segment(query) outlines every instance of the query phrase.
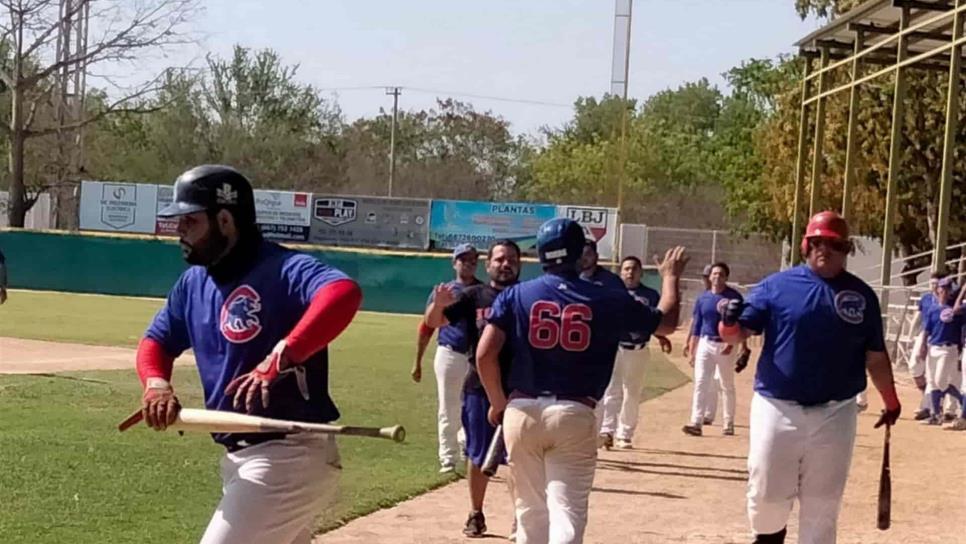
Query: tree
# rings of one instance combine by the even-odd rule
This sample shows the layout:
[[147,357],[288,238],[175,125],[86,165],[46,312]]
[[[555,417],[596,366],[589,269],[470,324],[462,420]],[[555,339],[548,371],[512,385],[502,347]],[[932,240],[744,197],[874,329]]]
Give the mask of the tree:
[[[41,192],[53,184],[63,182],[64,168],[60,168],[59,179],[33,181],[30,195],[24,173],[28,139],[59,135],[61,146],[77,144],[68,142],[68,135],[105,116],[125,111],[137,111],[135,102],[158,91],[163,74],[135,86],[117,86],[111,100],[105,95],[85,106],[80,96],[68,96],[68,82],[74,73],[86,72],[90,67],[119,63],[132,63],[148,52],[191,42],[182,29],[197,9],[197,0],[112,0],[93,4],[87,0],[2,0],[0,6],[6,9],[8,17],[0,19],[0,43],[10,51],[9,61],[0,64],[0,80],[10,97],[10,115],[7,123],[1,125],[9,141],[10,225],[22,226],[26,212]],[[37,115],[45,107],[57,115]],[[86,30],[90,22],[94,22],[94,33]],[[65,152],[62,148],[58,154],[62,163]]]

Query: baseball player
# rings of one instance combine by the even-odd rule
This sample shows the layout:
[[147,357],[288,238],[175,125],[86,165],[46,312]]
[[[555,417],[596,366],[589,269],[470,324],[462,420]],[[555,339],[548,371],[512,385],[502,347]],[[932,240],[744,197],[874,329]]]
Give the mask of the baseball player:
[[923,393],[920,408],[914,415],[914,420],[927,420],[931,414],[931,401],[927,389],[928,379],[926,373],[926,357],[921,357],[924,339],[921,333],[921,328],[924,322],[924,318],[932,304],[935,304],[935,294],[939,283],[946,275],[940,272],[933,272],[928,283],[928,292],[922,294],[918,302],[918,311],[914,328],[919,328],[920,332],[916,335],[908,363],[910,374],[919,390]]
[[927,375],[929,380],[927,389],[930,402],[930,416],[925,422],[931,425],[939,425],[943,422],[942,399],[946,394],[961,400],[956,373],[956,368],[959,364],[964,321],[961,312],[961,307],[950,298],[953,283],[952,278],[946,277],[938,282],[934,301],[930,304],[923,316],[923,328],[919,342],[920,346],[919,358],[926,358]]
[[[503,422],[510,469],[517,495],[515,499],[518,543],[581,543],[587,520],[587,508],[596,462],[596,420],[594,409],[610,379],[621,333],[629,329],[644,334],[673,331],[678,315],[678,280],[687,260],[681,247],[669,251],[659,268],[663,279],[662,296],[656,308],[645,306],[629,296],[626,290],[610,289],[579,279],[578,263],[585,241],[582,227],[572,220],[560,218],[545,222],[537,232],[537,249],[545,274],[502,291],[495,301],[479,347],[477,366],[491,406],[488,414],[492,423]],[[507,344],[513,352],[508,383],[511,395],[504,395],[498,355]]]
[[[635,331],[625,331],[621,336],[610,382],[597,409],[601,422],[600,427],[601,441],[606,446],[612,445],[615,435],[617,449],[631,449],[634,435],[638,423],[640,399],[642,391],[644,371],[650,356],[648,345],[651,336]],[[642,284],[640,280],[643,272],[642,262],[635,256],[624,257],[621,266],[621,278],[628,293],[639,302],[650,307],[657,307],[660,295],[657,291]]]
[[731,271],[725,263],[719,262],[712,265],[709,277],[711,288],[700,295],[695,302],[691,329],[691,351],[695,372],[691,419],[691,423],[682,428],[684,433],[693,436],[699,436],[703,434],[702,428],[708,404],[708,392],[716,386],[715,377],[717,375],[723,400],[724,422],[721,433],[726,436],[735,435],[734,418],[736,402],[735,377],[735,364],[737,360],[733,347],[721,339],[718,333],[718,326],[720,319],[719,309],[730,300],[743,301],[742,295],[726,284]]
[[[158,213],[162,217],[177,217],[182,256],[190,265],[171,290],[164,305],[146,331],[137,351],[137,371],[144,387],[142,413],[148,425],[160,431],[174,422],[180,409],[171,381],[173,360],[188,348],[193,349],[208,409],[252,413],[269,417],[321,423],[338,419],[339,413],[328,393],[328,358],[326,346],[348,326],[360,306],[362,294],[357,284],[341,272],[307,255],[263,240],[256,224],[253,191],[247,178],[227,166],[203,165],[184,172],[175,182],[173,203]],[[310,543],[313,519],[335,487],[340,469],[335,441],[331,436],[266,433],[216,433],[213,438],[228,450],[221,463],[223,496],[201,540],[203,544],[250,542]]]
[[6,262],[4,254],[0,250],[0,306],[6,301],[7,297],[7,275]]
[[606,287],[621,290],[626,290],[623,280],[617,275],[598,265],[599,257],[597,243],[593,240],[587,239],[580,259],[580,277],[585,280]]
[[[434,301],[426,308],[425,321],[430,327],[439,327],[449,324],[464,324],[467,332],[471,368],[463,385],[462,414],[462,423],[466,439],[467,475],[470,497],[471,510],[463,530],[464,535],[471,537],[483,537],[487,530],[483,504],[489,479],[481,470],[489,445],[495,433],[495,427],[490,424],[487,417],[489,404],[475,368],[475,354],[479,338],[494,300],[501,291],[517,282],[521,266],[519,245],[509,240],[498,240],[491,245],[487,254],[486,269],[490,283],[470,286],[458,292],[445,285],[438,286],[435,292]],[[500,363],[504,370],[504,383],[508,368],[510,352],[505,348],[500,355]]]
[[[460,422],[461,390],[470,367],[468,358],[469,346],[467,335],[467,323],[460,322],[441,327],[437,337],[437,347],[434,359],[434,371],[436,376],[438,403],[438,432],[440,473],[450,473],[454,471],[462,449],[461,444],[464,433]],[[473,245],[464,243],[453,249],[452,262],[457,279],[445,285],[457,291],[482,283],[475,277],[478,261],[478,251]],[[414,380],[420,381],[422,356],[434,329],[423,321],[420,325],[416,363],[412,372]],[[427,301],[427,306],[433,303],[436,288]]]
[[[715,367],[714,378],[715,386],[708,389],[706,397],[707,402],[703,409],[703,425],[710,425],[714,422],[716,415],[718,400],[718,391],[721,387],[720,377]],[[692,350],[692,337],[693,319],[687,326],[687,336],[684,343],[683,350],[683,356],[687,359],[690,366],[694,368],[694,354]],[[712,267],[710,264],[704,266],[701,274],[704,285],[704,291],[711,290],[710,276]]]
[[901,412],[889,358],[885,348],[879,302],[869,285],[845,270],[846,259],[852,249],[846,221],[835,212],[824,211],[811,218],[800,246],[807,263],[767,277],[750,293],[746,305],[736,298],[724,306],[719,331],[725,341],[735,343],[753,334],[764,334],[764,346],[757,365],[750,426],[748,512],[756,544],[784,543],[786,524],[796,498],[799,502],[799,544],[827,544],[836,542],[837,519],[853,450],[858,410],[854,397],[866,387],[866,370],[883,398],[886,409],[875,426],[895,424]]

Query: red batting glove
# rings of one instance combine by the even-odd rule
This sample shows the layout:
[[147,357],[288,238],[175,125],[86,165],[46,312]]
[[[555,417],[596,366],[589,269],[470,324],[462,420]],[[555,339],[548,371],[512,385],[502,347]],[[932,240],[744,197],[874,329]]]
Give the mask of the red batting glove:
[[181,408],[180,403],[174,393],[173,389],[167,381],[161,378],[149,378],[146,383],[146,387],[142,397],[142,415],[147,425],[156,430],[163,430],[176,421]]
[[873,428],[878,428],[884,425],[893,426],[899,418],[901,411],[901,405],[898,398],[894,385],[889,389],[881,393],[885,406],[885,410]]
[[280,366],[283,361],[288,361],[285,352],[287,347],[286,340],[281,340],[265,360],[248,373],[238,377],[231,381],[225,391],[226,396],[234,394],[233,406],[236,410],[241,408],[243,403],[247,413],[252,413],[254,409],[254,399],[257,392],[261,392],[261,404],[264,409],[269,406],[270,386],[278,377],[281,370]]

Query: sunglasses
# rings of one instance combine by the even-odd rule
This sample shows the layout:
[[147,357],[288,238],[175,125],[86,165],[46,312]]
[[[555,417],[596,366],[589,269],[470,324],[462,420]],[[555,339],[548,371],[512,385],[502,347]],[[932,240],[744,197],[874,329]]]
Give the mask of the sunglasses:
[[814,248],[822,245],[834,251],[841,253],[848,253],[851,251],[852,245],[850,241],[839,240],[837,239],[816,237],[808,239],[809,247]]

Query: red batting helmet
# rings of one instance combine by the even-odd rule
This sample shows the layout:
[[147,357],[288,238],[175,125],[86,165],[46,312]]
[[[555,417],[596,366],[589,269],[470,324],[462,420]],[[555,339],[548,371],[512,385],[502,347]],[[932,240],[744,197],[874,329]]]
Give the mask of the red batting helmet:
[[833,211],[823,211],[814,215],[809,221],[801,243],[801,251],[804,256],[808,253],[808,239],[818,237],[842,240],[848,242],[849,240],[849,229],[846,220],[837,213]]

